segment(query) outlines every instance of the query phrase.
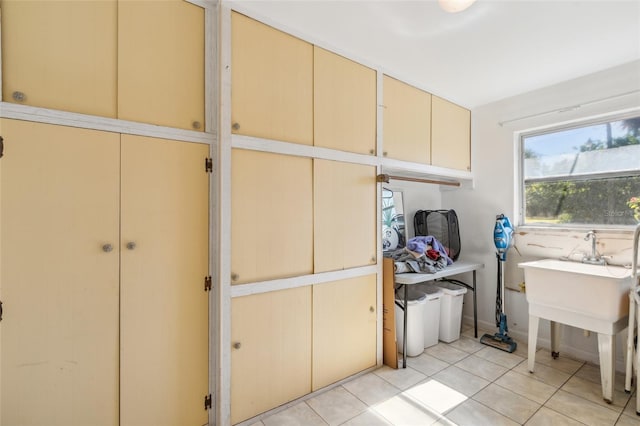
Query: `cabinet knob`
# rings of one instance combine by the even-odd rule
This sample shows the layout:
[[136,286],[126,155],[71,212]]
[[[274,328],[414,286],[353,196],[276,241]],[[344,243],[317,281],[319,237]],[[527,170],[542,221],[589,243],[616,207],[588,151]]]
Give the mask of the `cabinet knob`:
[[239,279],[239,275],[235,273],[232,273],[231,276],[231,280],[233,281],[237,281]]
[[387,156],[387,152],[385,150],[383,153],[384,158],[385,157]]
[[233,343],[233,348],[235,349],[239,349],[241,348],[241,344],[240,342],[237,342]]
[[369,153],[373,155],[375,152],[375,150],[374,149],[370,149],[369,152]]
[[136,247],[136,243],[134,242],[129,242],[126,244],[126,248],[130,250],[134,250]]
[[112,244],[107,243],[102,246],[102,250],[107,253],[112,251],[113,249],[113,248]]
[[197,129],[195,130],[199,130],[201,127],[201,123],[198,121],[193,121],[192,124],[192,128]]
[[238,130],[240,129],[240,124],[236,122],[237,123],[233,123],[232,128],[232,129],[237,131]]
[[12,94],[12,98],[16,101],[19,102],[23,102],[25,99],[25,94],[22,92],[18,91],[14,91]]
[[374,263],[376,262],[376,257],[374,256],[372,256],[370,260],[373,264]]
[[370,306],[369,310],[372,314],[375,310],[376,309],[372,306]]

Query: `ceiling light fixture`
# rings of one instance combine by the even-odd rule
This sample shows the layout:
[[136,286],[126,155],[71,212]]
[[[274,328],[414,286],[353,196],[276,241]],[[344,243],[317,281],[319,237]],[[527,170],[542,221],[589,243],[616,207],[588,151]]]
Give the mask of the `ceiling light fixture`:
[[440,7],[447,12],[454,13],[460,12],[466,9],[472,5],[476,0],[438,0]]

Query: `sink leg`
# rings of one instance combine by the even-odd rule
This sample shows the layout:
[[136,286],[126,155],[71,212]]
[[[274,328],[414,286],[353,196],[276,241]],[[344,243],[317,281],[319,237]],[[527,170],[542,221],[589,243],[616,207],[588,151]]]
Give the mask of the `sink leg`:
[[559,346],[561,330],[561,324],[554,321],[550,321],[550,326],[551,348],[551,354],[553,359],[557,359],[559,356]]
[[610,404],[613,400],[613,394],[615,375],[615,336],[601,333],[598,333],[598,345],[600,365],[600,369],[603,397],[603,399]]
[[538,332],[539,321],[539,317],[534,316],[530,315],[529,318],[528,341],[528,369],[530,373],[534,372],[535,359],[537,338]]

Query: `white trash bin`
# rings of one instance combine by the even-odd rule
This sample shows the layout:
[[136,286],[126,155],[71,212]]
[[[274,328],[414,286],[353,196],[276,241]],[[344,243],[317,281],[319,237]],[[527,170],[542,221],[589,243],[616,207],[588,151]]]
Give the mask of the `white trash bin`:
[[[424,350],[424,309],[427,302],[427,298],[423,293],[409,290],[408,295],[407,328],[407,356],[419,356]],[[398,348],[398,352],[403,353],[404,310],[396,304],[395,306],[396,336]],[[403,305],[404,303],[404,295],[402,287],[398,293],[396,301]]]
[[433,284],[441,289],[443,293],[441,300],[440,313],[439,336],[439,340],[448,343],[458,340],[460,336],[463,302],[464,296],[467,292],[467,288],[445,281],[437,281]]
[[441,301],[444,294],[441,288],[431,285],[419,285],[418,290],[419,291],[425,294],[426,301],[424,309],[423,321],[424,323],[424,347],[427,348],[436,345],[439,339],[439,335],[441,310]]

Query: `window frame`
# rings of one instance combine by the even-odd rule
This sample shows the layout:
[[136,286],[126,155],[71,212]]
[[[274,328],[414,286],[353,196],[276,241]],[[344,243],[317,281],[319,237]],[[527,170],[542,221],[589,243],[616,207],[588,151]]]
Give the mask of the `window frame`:
[[[592,117],[581,118],[574,120],[515,132],[517,163],[518,167],[516,189],[516,206],[519,228],[538,230],[572,230],[599,229],[609,231],[631,232],[636,225],[602,224],[586,224],[570,223],[554,224],[546,223],[542,224],[530,223],[525,223],[526,213],[526,195],[524,171],[524,144],[526,138],[570,130],[632,118],[640,117],[640,109],[634,109],[609,113]],[[595,180],[601,178],[631,177],[640,176],[640,165],[637,170],[599,173],[578,175],[569,177],[563,180],[574,182]],[[561,180],[561,177],[551,177],[533,179],[528,182],[552,182]]]

